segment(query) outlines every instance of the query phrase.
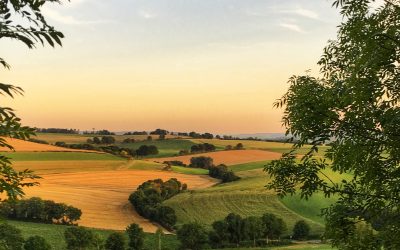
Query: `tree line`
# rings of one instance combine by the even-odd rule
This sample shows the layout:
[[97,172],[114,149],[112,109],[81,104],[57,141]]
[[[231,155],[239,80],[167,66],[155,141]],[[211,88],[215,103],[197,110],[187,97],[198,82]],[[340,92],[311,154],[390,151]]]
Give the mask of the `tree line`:
[[191,158],[189,167],[198,168],[208,169],[209,171],[209,176],[222,180],[222,182],[230,182],[235,181],[240,179],[233,171],[229,169],[226,165],[222,164],[215,166],[211,157],[204,156],[201,156],[197,157],[193,157]]
[[160,179],[150,180],[145,182],[138,187],[137,190],[130,195],[129,198],[130,203],[134,206],[136,211],[142,216],[158,223],[171,231],[177,220],[175,213],[173,209],[167,206],[163,206],[162,202],[186,190],[187,190],[187,185],[180,182],[176,178],[172,178],[165,182]]
[[[282,235],[287,231],[287,225],[282,219],[270,213],[266,213],[260,217],[254,216],[243,218],[237,214],[231,213],[222,220],[216,221],[212,224],[212,231],[207,231],[204,226],[198,223],[191,223],[185,224],[177,230],[177,237],[181,244],[179,249],[194,249],[198,250],[211,248],[215,249],[226,248],[251,247],[261,247],[269,245],[283,245],[289,243],[281,240]],[[304,220],[296,222],[292,233],[294,239],[303,240],[309,236],[310,231],[310,227]]]
[[63,203],[57,203],[51,200],[43,200],[37,197],[33,197],[29,199],[18,200],[14,201],[5,201],[0,204],[0,214],[5,217],[11,219],[25,221],[46,223],[53,224],[75,225],[80,218],[82,214],[81,210],[72,206],[67,205]]
[[35,132],[42,133],[54,133],[71,134],[79,134],[79,130],[78,129],[74,129],[58,128],[35,128]]

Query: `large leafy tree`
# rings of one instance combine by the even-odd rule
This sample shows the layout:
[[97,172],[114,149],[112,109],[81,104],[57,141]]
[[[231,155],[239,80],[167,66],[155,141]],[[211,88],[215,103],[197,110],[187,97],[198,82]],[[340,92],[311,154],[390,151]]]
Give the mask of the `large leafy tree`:
[[[329,42],[319,62],[321,69],[320,77],[313,77],[309,74],[291,77],[289,91],[274,105],[284,108],[283,123],[287,129],[287,134],[293,135],[298,141],[290,153],[284,154],[282,158],[267,165],[265,169],[274,179],[268,184],[282,196],[299,192],[303,198],[307,198],[316,192],[322,192],[328,197],[334,195],[339,199],[333,205],[323,211],[327,222],[327,236],[333,239],[332,244],[343,249],[366,249],[355,245],[354,237],[358,235],[357,229],[361,223],[371,228],[373,235],[368,248],[400,249],[400,163],[400,0],[384,0],[379,8],[371,8],[372,0],[335,0],[333,6],[340,9],[343,20],[338,28],[337,39]],[[301,157],[296,155],[296,149],[302,148],[306,144],[312,145],[307,154]],[[330,147],[321,158],[315,157],[321,145],[330,143]],[[331,173],[348,176],[339,181],[332,177]]]
[[[41,11],[42,7],[49,2],[60,2],[56,0],[2,0],[0,3],[0,39],[10,39],[21,42],[30,48],[34,48],[38,44],[54,46],[57,44],[61,45],[61,41],[63,34],[55,29],[47,23]],[[15,199],[24,194],[22,187],[32,186],[38,184],[35,181],[38,177],[28,170],[22,171],[17,171],[12,168],[9,158],[0,155],[0,193],[6,193],[9,199]],[[3,137],[9,137],[25,139],[34,134],[34,130],[28,127],[21,125],[21,121],[14,112],[12,108],[6,107],[0,107],[0,137],[0,147],[5,147],[14,150],[12,146]],[[22,95],[24,91],[20,88],[9,84],[0,83],[0,94],[13,98],[16,95]],[[0,63],[4,68],[9,69],[10,65],[0,56]]]

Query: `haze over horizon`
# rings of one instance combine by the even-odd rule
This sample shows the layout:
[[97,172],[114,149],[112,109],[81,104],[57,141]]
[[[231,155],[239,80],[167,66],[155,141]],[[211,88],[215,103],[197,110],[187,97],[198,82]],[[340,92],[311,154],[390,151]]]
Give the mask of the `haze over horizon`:
[[224,134],[283,132],[281,121],[282,111],[272,108],[272,103],[283,95],[288,86],[287,81],[292,74],[301,74],[310,68],[314,74],[318,73],[317,62],[327,41],[335,38],[336,27],[340,22],[338,10],[331,7],[332,1],[308,0],[269,1],[255,0],[244,1],[238,0],[134,0],[99,1],[93,0],[73,0],[62,5],[52,4],[45,8],[44,13],[50,23],[64,33],[63,47],[28,50],[24,45],[9,41],[1,41],[0,51],[12,67],[10,71],[2,71],[4,83],[17,85],[25,89],[25,96],[6,100],[5,104],[16,109],[24,124],[37,127],[57,127],[89,130],[93,128],[117,131],[144,130],[162,128],[174,131],[194,131]]

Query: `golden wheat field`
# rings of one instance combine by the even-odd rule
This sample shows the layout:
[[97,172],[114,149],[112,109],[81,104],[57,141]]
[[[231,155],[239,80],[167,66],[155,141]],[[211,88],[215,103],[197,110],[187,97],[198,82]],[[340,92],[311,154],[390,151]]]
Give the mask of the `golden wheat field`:
[[118,171],[103,171],[72,173],[52,174],[42,175],[43,179],[40,180],[41,185],[37,187],[33,187],[26,190],[27,197],[39,197],[69,204],[81,209],[83,214],[80,221],[78,221],[79,225],[96,228],[119,230],[124,230],[126,226],[132,223],[138,223],[147,232],[156,232],[157,226],[137,214],[128,201],[128,197],[139,185],[148,180],[159,178],[166,180],[170,178],[176,178],[183,183],[187,183],[189,189],[197,189],[209,187],[217,183],[218,181],[207,176],[189,175],[160,171],[126,170],[120,170]]

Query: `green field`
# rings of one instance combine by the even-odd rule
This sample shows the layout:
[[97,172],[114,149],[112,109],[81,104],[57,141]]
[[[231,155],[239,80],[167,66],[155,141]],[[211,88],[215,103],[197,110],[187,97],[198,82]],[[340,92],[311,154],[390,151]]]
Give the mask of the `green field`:
[[311,225],[313,234],[319,234],[323,232],[323,224],[308,218],[300,213],[297,213],[286,207],[273,192],[264,188],[268,181],[267,175],[260,170],[256,170],[237,172],[243,178],[238,181],[219,185],[205,189],[192,191],[180,194],[166,201],[163,203],[175,209],[178,219],[178,224],[183,224],[192,221],[197,221],[209,226],[216,220],[222,219],[228,214],[232,212],[242,215],[243,217],[250,216],[260,216],[265,213],[273,213],[283,218],[288,225],[290,231],[297,220],[305,219]]
[[3,152],[0,154],[9,157],[13,161],[93,161],[93,160],[97,161],[101,160],[102,161],[110,161],[108,160],[114,161],[119,160],[123,161],[126,159],[109,154],[101,153],[96,153],[74,152]]
[[158,149],[160,154],[148,156],[147,158],[161,157],[165,157],[174,156],[178,154],[180,150],[188,150],[190,151],[191,146],[195,145],[196,144],[188,140],[171,139],[168,139],[164,140],[142,141],[141,141],[133,143],[120,143],[116,146],[128,148],[137,149],[142,145],[155,145]]
[[264,168],[266,164],[270,162],[270,160],[266,161],[263,161],[247,163],[234,165],[229,166],[230,169],[234,172],[238,172],[251,170],[258,169],[262,169]]

